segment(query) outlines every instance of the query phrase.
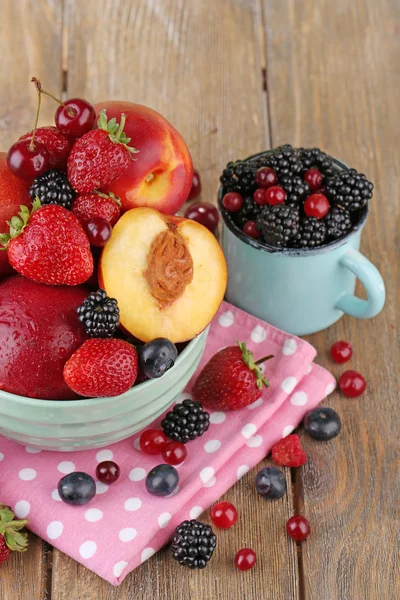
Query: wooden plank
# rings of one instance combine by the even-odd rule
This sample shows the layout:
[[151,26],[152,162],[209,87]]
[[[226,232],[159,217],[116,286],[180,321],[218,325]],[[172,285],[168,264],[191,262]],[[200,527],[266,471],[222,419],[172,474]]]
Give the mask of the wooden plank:
[[44,543],[41,539],[29,533],[29,547],[26,553],[12,553],[6,563],[1,565],[0,576],[0,598],[3,600],[44,600],[46,597],[46,591],[48,579],[48,552],[45,552]]
[[[248,2],[203,0],[174,0],[150,2],[91,0],[76,2],[69,0],[67,4],[68,52],[68,94],[84,96],[92,100],[123,98],[152,106],[168,118],[189,142],[200,140],[191,146],[195,164],[202,174],[203,200],[215,201],[219,174],[225,162],[265,148],[269,144],[264,95],[262,88],[260,49],[262,30],[258,5]],[[224,496],[236,505],[241,519],[232,530],[219,533],[217,554],[205,572],[194,573],[175,564],[165,549],[138,568],[117,590],[55,550],[52,600],[123,600],[134,597],[138,600],[149,600],[166,598],[200,600],[220,597],[235,600],[298,600],[297,559],[295,548],[284,535],[282,525],[293,510],[291,496],[272,504],[261,501],[254,489],[254,470]],[[259,557],[259,567],[254,572],[243,574],[234,570],[233,561],[234,552],[247,544],[255,547]],[[215,135],[202,138],[215,128],[219,129]]]
[[289,141],[296,145],[313,146],[317,145],[368,175],[377,184],[369,222],[363,234],[362,250],[379,268],[386,282],[388,298],[384,313],[369,322],[346,318],[326,332],[308,338],[319,349],[320,360],[338,376],[347,368],[333,367],[326,350],[338,339],[349,339],[354,345],[354,357],[349,368],[360,370],[366,377],[369,385],[367,393],[359,400],[349,400],[337,393],[328,403],[342,415],[343,432],[337,440],[324,444],[313,442],[304,436],[304,443],[310,458],[300,481],[299,507],[311,521],[313,535],[303,548],[302,563],[304,598],[310,600],[394,599],[400,597],[399,546],[398,542],[400,481],[398,476],[399,456],[398,366],[400,358],[397,319],[400,309],[398,235],[400,208],[398,200],[400,128],[396,98],[400,95],[399,3],[389,0],[319,2],[308,0],[301,2],[264,0],[268,64],[268,84],[272,141],[274,145]]

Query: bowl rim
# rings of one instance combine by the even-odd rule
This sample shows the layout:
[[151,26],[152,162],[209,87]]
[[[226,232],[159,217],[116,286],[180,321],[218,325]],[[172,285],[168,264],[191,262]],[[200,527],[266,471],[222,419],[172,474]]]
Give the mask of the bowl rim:
[[[279,248],[253,239],[248,236],[235,224],[222,204],[223,192],[223,186],[221,185],[218,190],[218,207],[225,227],[238,239],[254,249],[261,250],[269,254],[275,254],[283,256],[298,257],[308,257],[328,252],[342,246],[347,243],[348,239],[362,230],[366,222],[369,212],[368,204],[362,214],[358,223],[351,229],[349,233],[337,240],[329,242],[315,248],[304,249],[298,248]],[[350,167],[340,160],[330,156],[334,164],[341,170],[350,170]],[[268,151],[262,151],[248,157],[243,161],[246,162],[263,155]]]
[[[78,398],[74,400],[49,400],[38,398],[33,398],[17,395],[6,391],[0,390],[0,396],[7,400],[23,405],[35,408],[43,407],[56,409],[61,407],[64,408],[70,408],[100,406],[108,403],[114,399],[125,399],[131,395],[133,396],[137,390],[144,391],[150,390],[152,385],[158,382],[161,378],[150,379],[132,387],[126,392],[117,396],[100,397],[90,398]],[[179,355],[175,362],[174,367],[181,364],[186,358],[186,356],[201,340],[204,336],[208,337],[209,325],[194,338],[188,342],[186,346]],[[173,367],[164,375],[162,379],[169,376],[167,375],[173,371]]]

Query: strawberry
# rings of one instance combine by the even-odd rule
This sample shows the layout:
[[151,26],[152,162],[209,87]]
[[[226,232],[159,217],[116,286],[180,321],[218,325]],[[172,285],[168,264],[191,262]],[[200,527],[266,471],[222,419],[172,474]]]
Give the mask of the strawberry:
[[109,194],[97,192],[88,193],[79,195],[75,198],[72,207],[72,211],[82,224],[86,223],[95,217],[101,217],[109,222],[111,226],[115,225],[119,218],[121,210],[120,208],[121,204],[119,198],[110,192]]
[[90,249],[90,243],[78,219],[68,210],[58,205],[48,205],[41,207],[40,202],[36,199],[33,204],[31,214],[27,207],[22,205],[19,216],[13,216],[9,222],[10,228],[10,234],[0,234],[0,242],[8,251],[8,259],[10,263],[18,273],[36,282],[54,285],[78,285],[88,280],[93,271],[93,259]]
[[109,184],[121,175],[128,167],[132,156],[137,150],[129,146],[130,138],[127,138],[123,130],[126,118],[125,114],[121,113],[121,121],[119,125],[114,117],[107,123],[106,110],[102,109],[98,122],[98,129],[92,130],[85,134],[75,142],[68,159],[68,178],[75,190],[80,193],[90,192]]
[[[67,162],[73,143],[72,139],[60,131],[57,127],[51,126],[47,126],[36,129],[35,136],[35,140],[44,144],[49,154],[49,160],[51,167],[65,171],[67,167]],[[19,138],[19,140],[28,139],[32,138],[33,132],[29,132]]]
[[300,438],[297,434],[292,434],[282,439],[275,444],[272,449],[272,457],[275,463],[282,466],[297,467],[304,465],[308,459],[303,449]]
[[14,514],[9,507],[0,504],[0,564],[6,561],[12,551],[22,552],[26,551],[28,542],[26,533],[21,533],[20,530],[24,528],[28,522],[28,520],[14,520]]
[[110,338],[92,338],[85,342],[71,357],[66,363],[64,369],[64,380],[71,389],[82,396],[89,397],[105,397],[116,396],[129,390],[136,380],[138,369],[138,357],[136,351],[132,345],[120,339]]
[[245,343],[238,342],[238,345],[225,348],[212,357],[202,370],[195,383],[193,390],[193,395],[196,400],[212,408],[230,410],[236,410],[255,402],[261,395],[262,386],[268,387],[269,383],[263,376],[259,364],[272,357],[271,356],[255,361],[252,352],[247,349]]

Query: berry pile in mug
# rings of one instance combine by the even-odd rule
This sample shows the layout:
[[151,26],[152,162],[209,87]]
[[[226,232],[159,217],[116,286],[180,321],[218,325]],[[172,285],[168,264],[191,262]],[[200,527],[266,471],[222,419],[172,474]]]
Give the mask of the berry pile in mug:
[[223,191],[222,205],[228,218],[248,236],[277,248],[314,248],[334,241],[348,234],[360,221],[372,196],[373,184],[362,174],[353,169],[340,169],[327,154],[317,148],[295,148],[287,144],[247,160],[228,163],[220,179]]

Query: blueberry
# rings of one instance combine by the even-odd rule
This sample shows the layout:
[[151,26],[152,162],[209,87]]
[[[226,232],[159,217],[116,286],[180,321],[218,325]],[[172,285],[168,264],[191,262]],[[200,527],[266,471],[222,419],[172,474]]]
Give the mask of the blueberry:
[[83,472],[73,472],[60,479],[58,483],[58,490],[60,497],[65,503],[73,505],[85,505],[96,495],[96,487],[94,479],[89,475]]
[[255,483],[257,492],[266,499],[272,500],[281,498],[286,492],[286,482],[285,477],[281,470],[276,467],[265,467],[258,472],[256,478],[256,483]]
[[341,427],[341,421],[339,416],[333,409],[321,407],[312,410],[305,415],[304,424],[305,431],[314,439],[321,441],[327,441],[332,439],[340,433]]
[[160,377],[173,366],[178,355],[177,347],[169,340],[165,338],[157,338],[141,346],[139,353],[139,358],[141,370],[149,379]]
[[148,474],[146,478],[146,488],[149,493],[158,496],[167,496],[174,492],[178,486],[179,478],[178,472],[174,467],[167,464],[160,464],[152,469]]

